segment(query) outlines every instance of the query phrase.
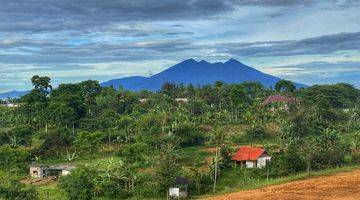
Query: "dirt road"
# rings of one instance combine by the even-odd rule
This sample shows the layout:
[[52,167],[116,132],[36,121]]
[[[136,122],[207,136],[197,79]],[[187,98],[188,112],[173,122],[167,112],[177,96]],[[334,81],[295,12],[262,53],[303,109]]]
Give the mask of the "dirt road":
[[229,194],[208,198],[205,200],[252,200],[256,199],[267,200],[314,200],[360,200],[360,170],[355,170],[357,171],[335,174],[337,175],[327,176],[321,177],[298,181],[288,183],[279,185],[271,186],[259,189],[229,193]]

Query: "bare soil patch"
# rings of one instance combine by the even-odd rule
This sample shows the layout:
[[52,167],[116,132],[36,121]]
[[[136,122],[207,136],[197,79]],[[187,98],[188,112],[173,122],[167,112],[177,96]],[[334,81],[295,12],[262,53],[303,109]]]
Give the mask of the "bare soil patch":
[[57,177],[45,177],[47,178],[37,179],[22,179],[21,182],[27,185],[33,185],[37,186],[51,184],[56,182],[57,181]]
[[357,171],[341,173],[329,176],[320,177],[297,181],[279,185],[271,186],[259,189],[236,192],[223,195],[206,198],[206,200],[242,200],[257,199],[262,200],[266,199],[275,200],[305,200],[360,200],[360,170],[355,170]]

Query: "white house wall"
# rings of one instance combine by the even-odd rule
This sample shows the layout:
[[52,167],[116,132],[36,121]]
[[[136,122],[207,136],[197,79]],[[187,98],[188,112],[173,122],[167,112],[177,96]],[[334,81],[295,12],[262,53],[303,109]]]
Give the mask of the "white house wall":
[[71,173],[70,170],[62,170],[61,174],[62,176],[66,176],[70,174]]
[[269,162],[271,159],[271,157],[269,156],[263,156],[265,157],[261,157],[257,159],[257,167],[260,168],[264,168],[266,165],[268,160]]
[[246,168],[253,168],[254,166],[254,162],[252,161],[246,161]]

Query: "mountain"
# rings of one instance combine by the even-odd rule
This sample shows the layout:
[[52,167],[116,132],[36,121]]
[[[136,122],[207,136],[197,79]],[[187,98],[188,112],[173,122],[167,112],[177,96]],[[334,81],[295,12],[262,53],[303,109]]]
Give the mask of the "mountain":
[[[105,87],[112,86],[118,89],[120,85],[126,89],[135,91],[139,91],[143,89],[154,91],[158,91],[165,82],[177,83],[178,84],[182,83],[185,85],[192,84],[195,86],[200,86],[208,84],[212,84],[217,81],[220,80],[226,83],[241,83],[245,81],[259,82],[268,87],[273,87],[281,79],[274,76],[269,75],[243,64],[235,59],[231,59],[224,63],[220,62],[212,63],[203,60],[199,62],[193,59],[188,59],[177,64],[157,74],[150,77],[146,77],[136,76],[110,80],[102,83],[101,86]],[[18,98],[28,93],[30,91],[11,91],[4,93],[0,93],[0,99],[13,98]],[[295,83],[297,88],[306,87],[305,85]]]
[[20,91],[15,90],[11,91],[2,93],[0,93],[0,99],[16,98],[18,98],[22,96],[27,94],[30,91]]
[[[155,91],[160,90],[164,82],[173,82],[178,84],[182,83],[185,85],[192,84],[195,86],[210,84],[220,80],[226,83],[241,83],[245,81],[259,82],[268,87],[273,87],[281,79],[264,73],[263,73],[253,68],[243,64],[235,59],[231,59],[224,63],[220,62],[212,63],[203,60],[199,62],[193,59],[188,59],[169,68],[157,74],[150,77],[140,77],[140,76],[115,79],[100,84],[105,87],[111,85],[115,88],[118,88],[121,84],[125,89],[137,91],[144,89]],[[306,86],[304,85],[296,83],[297,88]]]

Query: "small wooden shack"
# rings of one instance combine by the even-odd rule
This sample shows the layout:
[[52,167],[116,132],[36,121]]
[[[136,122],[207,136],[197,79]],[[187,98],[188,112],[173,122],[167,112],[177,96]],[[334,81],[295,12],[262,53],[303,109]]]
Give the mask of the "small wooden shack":
[[234,162],[242,167],[249,168],[253,168],[255,167],[260,168],[264,168],[271,159],[271,157],[263,147],[243,146],[239,148],[239,150],[233,155],[232,159]]

